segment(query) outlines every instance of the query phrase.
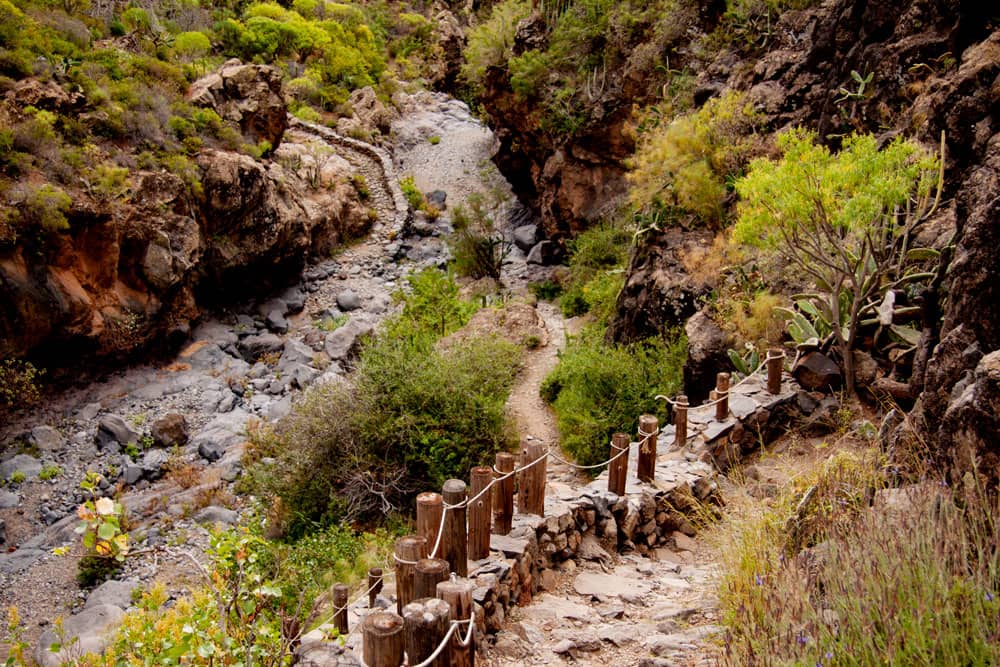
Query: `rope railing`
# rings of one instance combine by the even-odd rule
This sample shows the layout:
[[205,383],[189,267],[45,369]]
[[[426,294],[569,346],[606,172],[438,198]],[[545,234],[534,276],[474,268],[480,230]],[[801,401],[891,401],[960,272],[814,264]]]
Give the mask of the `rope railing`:
[[759,364],[757,368],[738,382],[722,393],[723,395],[714,400],[703,403],[697,406],[690,406],[672,399],[664,395],[656,395],[653,400],[663,400],[672,406],[691,409],[711,407],[729,400],[729,394],[738,387],[742,385],[756,375],[767,366],[770,361],[788,358],[782,349],[779,354],[774,354],[776,350],[768,350],[767,354],[764,360]]

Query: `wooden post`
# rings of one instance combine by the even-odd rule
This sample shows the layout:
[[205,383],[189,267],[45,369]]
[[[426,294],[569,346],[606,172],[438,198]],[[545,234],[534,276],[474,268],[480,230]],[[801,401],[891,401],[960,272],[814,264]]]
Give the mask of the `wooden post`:
[[368,573],[368,585],[369,591],[368,595],[369,599],[369,609],[374,608],[377,597],[383,587],[383,572],[381,568],[371,568]]
[[730,374],[725,372],[721,372],[717,374],[716,396],[719,401],[716,405],[716,421],[723,421],[728,418],[729,412],[729,402]]
[[[443,582],[437,585],[437,597],[448,603],[451,614],[451,619],[460,621],[471,619],[474,623],[473,594],[475,586],[469,581]],[[474,667],[475,649],[475,643],[474,638],[467,647],[461,647],[461,642],[468,630],[467,624],[461,624],[456,630],[452,643],[452,667]]]
[[653,482],[657,455],[658,421],[656,415],[644,414],[639,417],[639,449],[637,465],[637,475],[640,481],[647,482]]
[[682,448],[686,447],[688,438],[687,425],[688,399],[686,395],[678,395],[676,399],[676,403],[674,407],[675,417],[675,443],[678,448]]
[[[624,494],[626,482],[627,470],[629,454],[626,453],[619,456],[609,464],[608,490],[620,496]],[[630,447],[630,439],[627,434],[618,432],[612,435],[610,454],[610,458],[617,456],[623,449],[626,450]]]
[[394,613],[388,612],[380,612],[367,615],[362,623],[363,639],[363,658],[367,667],[398,667],[403,663],[404,643],[404,621],[402,617]]
[[767,369],[767,389],[769,393],[774,394],[780,393],[781,379],[784,355],[782,349],[773,348],[768,350]]
[[[468,547],[466,521],[467,509],[464,505],[448,509],[445,516],[441,557],[447,560],[451,567],[451,571],[463,577],[467,576],[468,571],[467,562]],[[467,499],[466,493],[467,485],[462,480],[450,479],[444,483],[442,496],[445,503],[450,506],[458,505]]]
[[423,537],[415,536],[404,536],[395,541],[397,613],[401,614],[403,607],[413,599],[414,574],[416,562],[425,557],[426,547],[426,542]]
[[349,633],[347,608],[348,602],[349,588],[346,584],[334,584],[333,591],[333,604],[335,611],[333,622],[341,636],[345,636]]
[[[513,474],[502,481],[498,482],[493,489],[493,502],[494,512],[493,529],[497,535],[507,535],[512,528],[514,490],[515,480]],[[515,454],[500,452],[495,457],[496,470],[502,475],[511,472],[515,469]]]
[[[441,516],[443,511],[441,494],[434,492],[425,492],[418,495],[416,501],[416,534],[425,538],[428,550],[432,550],[437,540],[437,536],[441,526]],[[436,554],[428,553],[428,557],[436,557]]]
[[436,596],[436,587],[439,582],[449,579],[450,566],[447,560],[426,558],[418,561],[415,567],[414,578],[413,599]]
[[524,470],[519,473],[518,487],[518,513],[523,514],[534,514],[544,517],[544,503],[547,461],[542,460],[527,468],[531,464],[547,453],[544,444],[534,442],[523,444],[521,452],[521,466]]
[[[448,603],[438,598],[421,598],[408,604],[403,611],[405,643],[405,649],[410,665],[416,665],[430,657],[442,641],[450,625],[450,609]],[[450,646],[446,646],[434,661],[430,663],[431,667],[451,667],[451,655]]]
[[489,491],[482,493],[491,483],[494,476],[491,467],[472,467],[470,474],[470,484],[469,495],[470,499],[482,494],[476,502],[471,502],[468,509],[469,539],[469,551],[468,555],[470,560],[480,560],[486,558],[489,554],[491,519],[491,497]]

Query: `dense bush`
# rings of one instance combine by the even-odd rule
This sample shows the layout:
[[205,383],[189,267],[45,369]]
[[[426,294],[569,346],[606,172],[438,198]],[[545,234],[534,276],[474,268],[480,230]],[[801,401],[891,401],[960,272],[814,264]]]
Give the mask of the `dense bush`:
[[747,162],[759,148],[754,132],[761,119],[738,93],[727,93],[711,100],[698,110],[679,117],[646,133],[632,161],[629,175],[631,203],[641,211],[661,211],[671,219],[692,220],[698,224],[718,228],[722,225],[725,201],[731,190],[731,180],[738,176]]
[[636,433],[639,415],[646,413],[659,415],[661,423],[666,423],[665,403],[653,399],[657,394],[674,395],[682,382],[682,368],[686,355],[686,341],[682,335],[676,335],[669,340],[651,339],[629,346],[604,343],[602,327],[590,327],[569,342],[556,368],[545,380],[541,389],[542,396],[555,410],[564,448],[579,464],[588,465],[607,460],[611,435],[616,432]]
[[258,466],[257,474],[265,490],[279,496],[289,534],[298,535],[315,523],[328,523],[340,520],[372,520],[408,506],[415,493],[440,486],[448,477],[466,478],[470,467],[492,460],[493,454],[512,443],[504,407],[519,366],[520,350],[516,346],[494,339],[471,339],[440,350],[434,341],[465,323],[472,308],[457,300],[457,285],[439,272],[425,272],[415,277],[402,313],[363,349],[355,376],[350,384],[330,384],[310,390],[271,442],[263,445],[260,452],[278,456],[276,466]]
[[568,243],[570,258],[569,278],[564,286],[565,291],[559,301],[564,315],[570,317],[592,312],[599,322],[607,322],[613,312],[616,300],[624,281],[624,268],[628,258],[628,251],[631,237],[620,221],[603,221],[583,232]]

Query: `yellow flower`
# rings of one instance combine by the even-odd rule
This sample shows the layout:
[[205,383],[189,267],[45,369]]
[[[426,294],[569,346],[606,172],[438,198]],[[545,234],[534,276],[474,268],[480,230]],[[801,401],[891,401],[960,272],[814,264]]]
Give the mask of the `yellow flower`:
[[96,501],[95,508],[98,514],[104,516],[113,514],[115,509],[114,507],[115,503],[111,498],[103,497]]

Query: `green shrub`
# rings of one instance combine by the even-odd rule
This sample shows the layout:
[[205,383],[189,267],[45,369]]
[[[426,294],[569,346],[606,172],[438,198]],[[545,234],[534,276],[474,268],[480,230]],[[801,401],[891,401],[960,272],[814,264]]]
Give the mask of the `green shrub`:
[[563,289],[562,285],[557,282],[550,280],[544,280],[530,283],[529,288],[536,298],[543,301],[553,301],[559,297],[562,293]]
[[524,0],[506,0],[493,6],[489,19],[471,30],[468,37],[468,42],[464,54],[466,61],[462,70],[463,78],[475,88],[480,85],[488,68],[492,66],[506,66],[513,43],[518,22],[530,14],[531,6]]
[[45,234],[68,230],[70,225],[66,215],[72,203],[71,198],[60,188],[46,183],[39,185],[26,184],[18,187],[16,197],[20,199],[19,205],[15,214],[22,233],[35,233],[40,232]]
[[409,205],[414,211],[422,210],[426,205],[426,201],[424,195],[416,185],[413,176],[405,176],[398,182]]
[[659,415],[661,423],[667,423],[663,402],[654,400],[656,394],[674,395],[682,383],[682,368],[686,354],[686,340],[679,333],[669,340],[652,339],[629,346],[605,344],[601,327],[590,327],[569,342],[556,367],[545,380],[540,394],[555,410],[564,448],[580,465],[589,465],[607,460],[611,435],[616,432],[636,433],[639,415],[646,413]]
[[491,460],[495,452],[511,444],[512,439],[504,406],[520,364],[520,346],[493,339],[470,339],[441,348],[434,341],[464,324],[475,307],[458,300],[455,282],[439,271],[427,270],[411,278],[412,292],[407,296],[402,312],[385,326],[385,330],[365,346],[351,384],[331,384],[309,390],[272,440],[258,437],[260,454],[277,457],[276,466],[257,465],[249,473],[263,490],[281,498],[282,520],[291,536],[301,535],[313,525],[346,520],[370,521],[407,506],[417,492],[439,487],[449,477],[465,478],[472,466]]
[[757,149],[754,131],[761,120],[739,93],[728,93],[706,103],[702,108],[649,131],[644,137],[630,165],[630,198],[633,205],[641,211],[665,210],[674,215],[691,217],[700,224],[715,228],[722,226],[725,199],[730,191],[730,183]]
[[38,476],[39,480],[46,481],[57,478],[58,476],[62,474],[62,470],[60,466],[53,464],[46,464],[41,469]]
[[591,311],[599,322],[606,323],[613,313],[618,294],[624,283],[624,268],[627,261],[631,237],[619,221],[609,222],[603,221],[583,232],[568,243],[570,269],[565,291],[560,299],[560,307],[565,317],[574,317]]

